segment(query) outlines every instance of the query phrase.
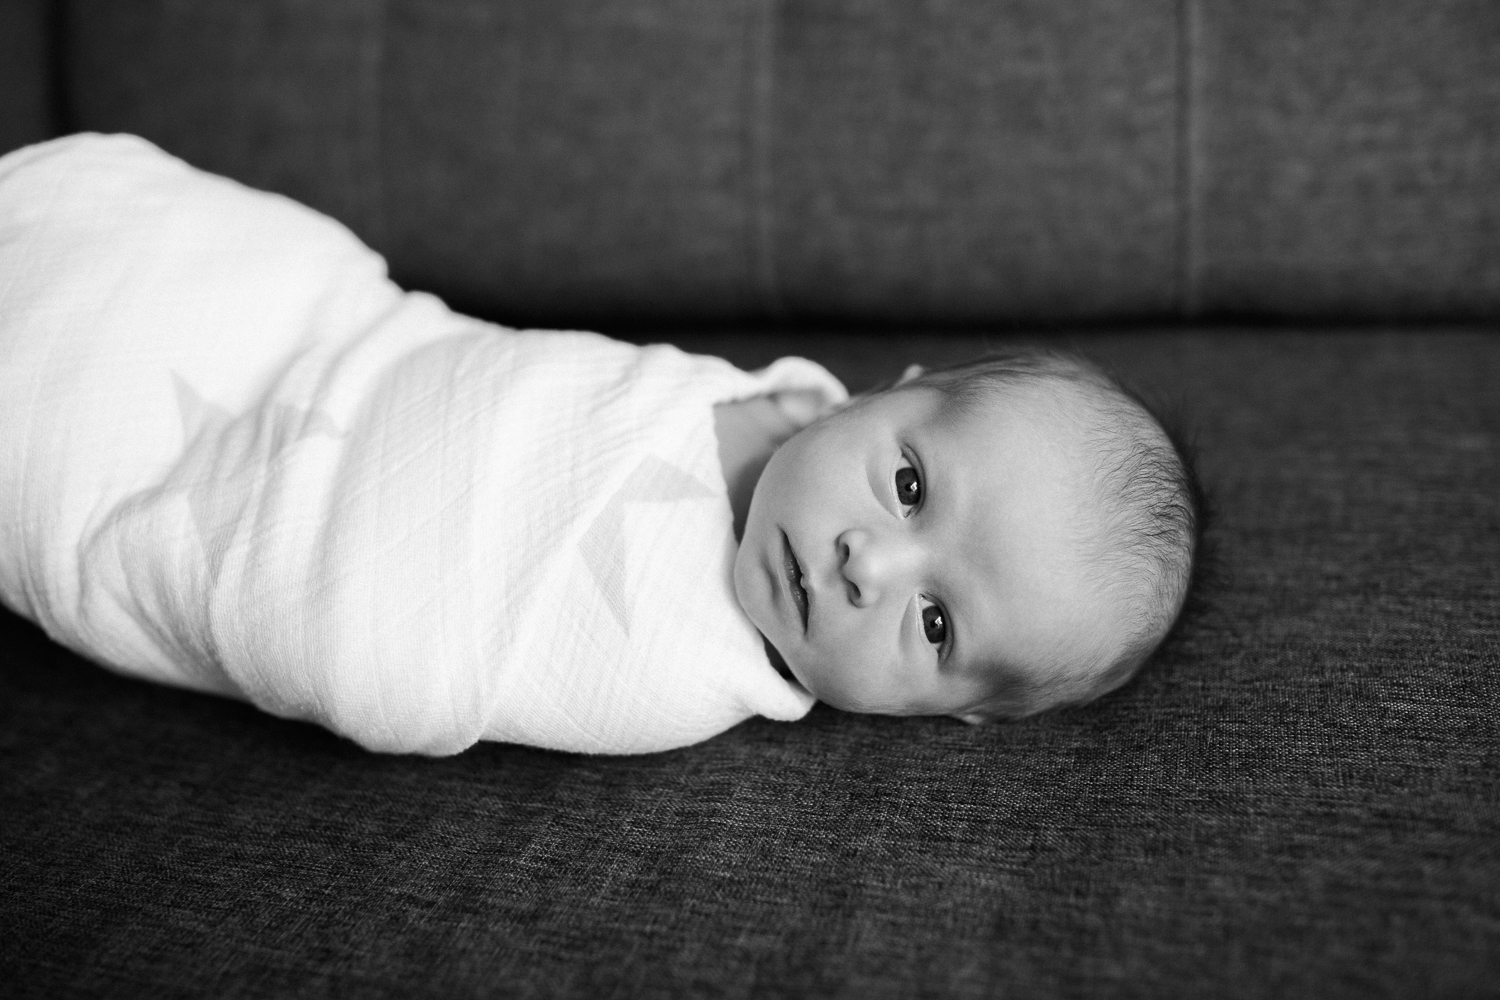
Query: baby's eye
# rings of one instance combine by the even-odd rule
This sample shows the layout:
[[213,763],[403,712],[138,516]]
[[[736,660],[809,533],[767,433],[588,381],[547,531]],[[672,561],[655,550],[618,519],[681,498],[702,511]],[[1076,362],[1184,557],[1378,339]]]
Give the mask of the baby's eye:
[[921,501],[922,495],[921,484],[916,471],[912,466],[906,465],[898,469],[895,474],[895,484],[898,501],[902,507],[913,507]]
[[946,641],[948,634],[946,616],[941,608],[934,604],[928,604],[921,609],[924,635],[929,643],[940,646]]

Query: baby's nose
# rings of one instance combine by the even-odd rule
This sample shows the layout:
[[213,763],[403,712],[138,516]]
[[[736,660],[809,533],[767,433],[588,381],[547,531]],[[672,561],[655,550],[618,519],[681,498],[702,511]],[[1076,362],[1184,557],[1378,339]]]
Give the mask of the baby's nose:
[[914,568],[916,552],[914,546],[901,539],[879,534],[863,529],[849,529],[838,537],[841,571],[849,601],[857,607],[869,607],[879,602],[885,594],[908,589],[906,583]]

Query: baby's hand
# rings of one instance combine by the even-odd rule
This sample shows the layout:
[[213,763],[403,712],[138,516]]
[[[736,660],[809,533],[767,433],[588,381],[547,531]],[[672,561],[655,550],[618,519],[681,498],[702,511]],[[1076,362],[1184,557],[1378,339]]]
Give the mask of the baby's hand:
[[829,403],[820,391],[809,389],[795,389],[776,392],[769,394],[769,398],[779,412],[792,426],[792,432],[800,430],[838,409],[838,404]]
[[741,537],[755,484],[774,451],[783,443],[802,429],[838,407],[825,405],[822,394],[811,390],[786,390],[735,401],[716,404],[713,411],[719,458],[728,490],[736,539]]

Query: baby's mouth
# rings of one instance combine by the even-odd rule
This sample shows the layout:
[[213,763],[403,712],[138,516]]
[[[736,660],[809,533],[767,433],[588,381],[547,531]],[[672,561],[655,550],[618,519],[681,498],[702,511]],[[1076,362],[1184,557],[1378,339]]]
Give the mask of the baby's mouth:
[[809,607],[809,598],[801,582],[802,576],[802,569],[786,533],[783,530],[783,568],[789,587],[789,592],[796,607],[805,633],[808,625]]

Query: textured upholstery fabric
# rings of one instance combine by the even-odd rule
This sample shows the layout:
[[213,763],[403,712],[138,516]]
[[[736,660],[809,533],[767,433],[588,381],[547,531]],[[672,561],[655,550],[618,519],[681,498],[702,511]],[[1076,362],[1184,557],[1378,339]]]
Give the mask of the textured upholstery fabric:
[[[1500,344],[1493,330],[1265,332],[1224,328],[1079,336],[1074,344],[1190,414],[1219,506],[1220,583],[1174,647],[1127,689],[1098,706],[1003,727],[851,716],[819,708],[802,724],[749,723],[701,746],[657,756],[602,761],[490,744],[446,761],[373,756],[309,726],[280,722],[235,704],[122,680],[70,658],[13,618],[0,623],[0,978],[12,996],[777,996],[1472,996],[1492,994],[1500,971],[1500,535]],[[915,332],[855,336],[784,334],[682,340],[750,366],[795,349],[823,361],[856,388],[895,373],[907,360],[955,360],[986,346],[981,338],[938,339]]]
[[1403,318],[1500,316],[1500,6],[1484,0],[1237,4],[1212,0],[1020,0],[893,4],[861,0],[686,2],[682,0],[254,0],[243,2],[60,0],[68,14],[63,47],[72,129],[135,131],[200,166],[289,194],[340,217],[391,258],[397,278],[501,319],[556,325],[603,316],[842,317],[936,321],[1226,314]]
[[124,131],[168,140],[157,144],[200,167],[290,195],[343,221],[368,241],[378,241],[382,169],[378,145],[379,67],[382,58],[380,4],[371,0],[322,0],[316,3],[257,0],[245,3],[195,3],[166,0],[90,3],[63,2],[61,51],[70,117],[64,130]]
[[60,125],[55,120],[53,85],[52,46],[48,0],[6,0],[0,7],[0,153],[52,137]]
[[559,322],[581,315],[841,313],[949,317],[1168,311],[1174,286],[1173,7],[1158,0],[1093,0],[1062,16],[1035,0],[920,8],[858,2],[775,5],[756,0],[710,5],[661,0],[496,3],[491,0],[348,0],[320,6],[269,0],[240,5],[76,0],[67,41],[78,128],[136,131],[200,166],[286,192],[342,218],[391,258],[398,278],[504,315]]
[[1285,0],[1267,4],[1202,0],[1193,22],[1194,79],[1189,162],[1192,166],[1188,249],[1193,286],[1186,290],[1190,308],[1276,314],[1294,303],[1300,312],[1343,318],[1358,315],[1495,315],[1500,299],[1500,23],[1500,6],[1483,0],[1450,0],[1429,4],[1387,0],[1306,4]]
[[896,4],[870,0],[780,5],[760,74],[767,78],[765,180],[773,291],[792,313],[966,319],[1004,316],[1161,313],[1171,310],[1174,287],[1174,5],[1160,0],[1095,0]]

